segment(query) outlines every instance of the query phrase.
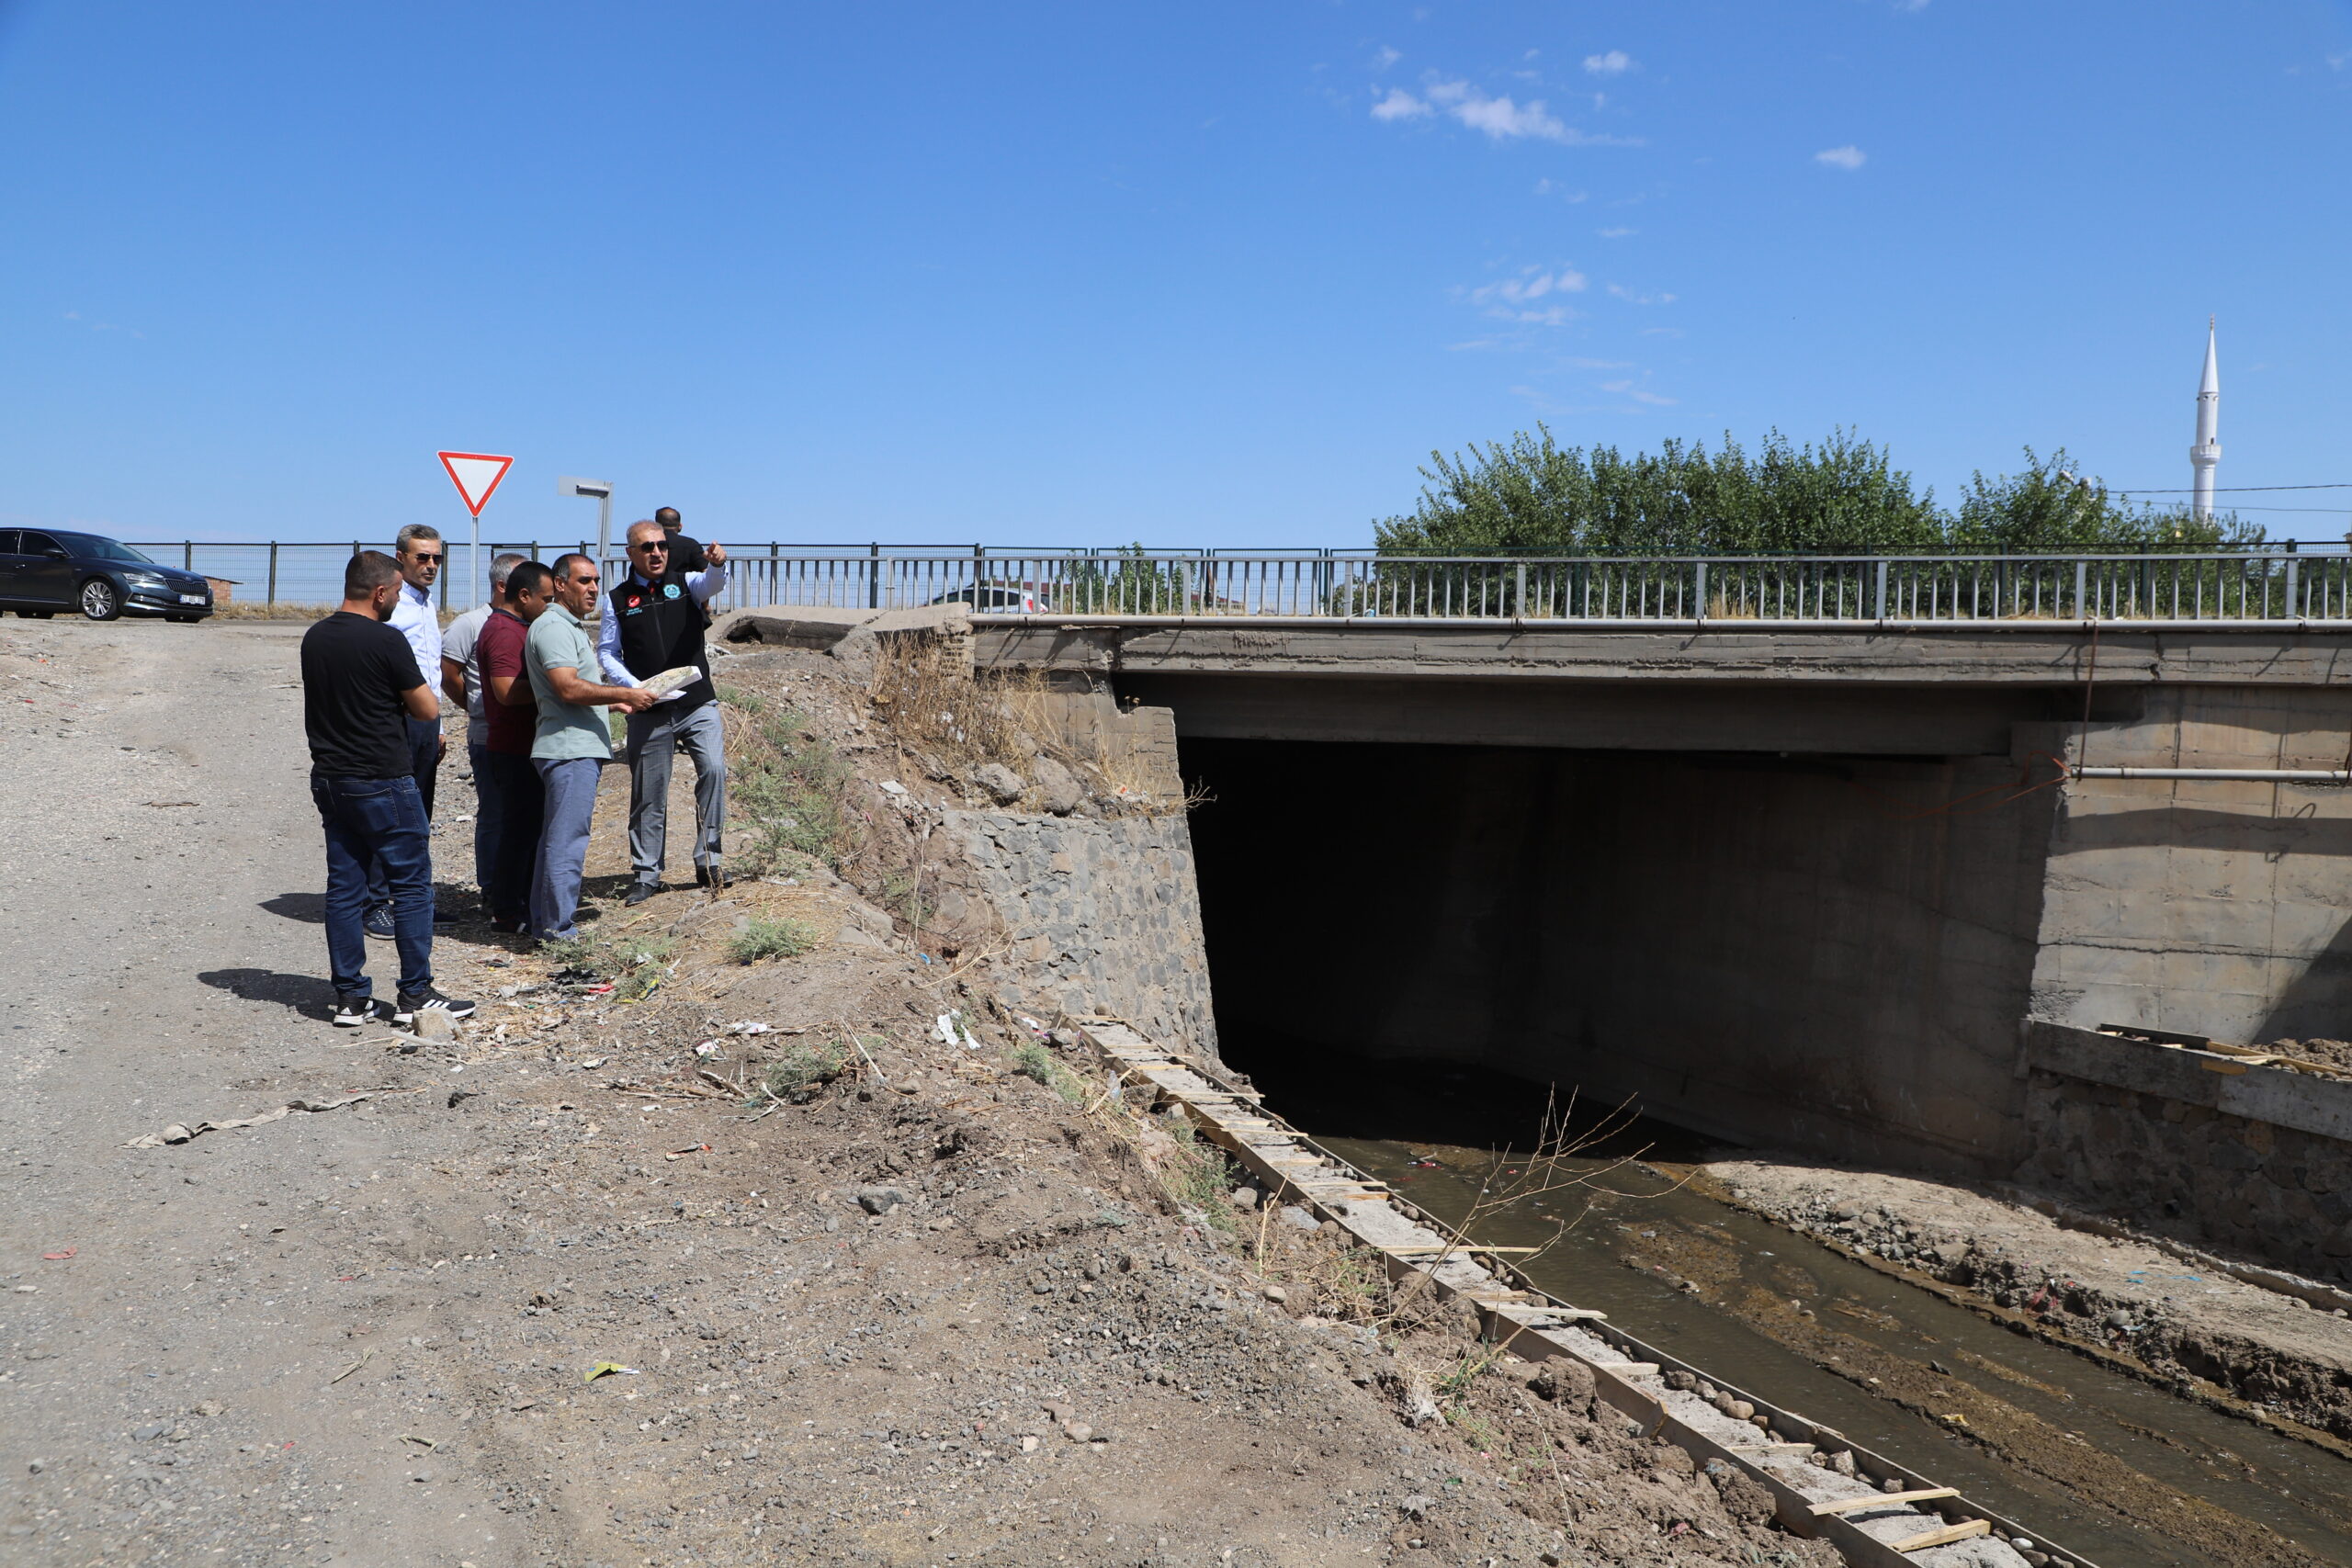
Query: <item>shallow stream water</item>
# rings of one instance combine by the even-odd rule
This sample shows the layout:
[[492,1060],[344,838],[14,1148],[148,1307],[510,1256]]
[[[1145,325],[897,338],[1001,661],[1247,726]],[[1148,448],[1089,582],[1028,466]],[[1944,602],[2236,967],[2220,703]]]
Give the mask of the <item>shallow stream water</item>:
[[[1741,1388],[1844,1431],[1855,1441],[1966,1494],[2105,1568],[2352,1562],[2352,1463],[2005,1326],[1672,1180],[1677,1164],[1731,1152],[1647,1122],[1562,1164],[1562,1169],[1595,1174],[1640,1151],[1645,1165],[1610,1168],[1606,1184],[1634,1197],[1576,1189],[1496,1203],[1524,1161],[1496,1166],[1492,1149],[1532,1145],[1543,1092],[1517,1081],[1442,1068],[1405,1066],[1387,1076],[1404,1093],[1354,1087],[1347,1097],[1271,1071],[1259,1074],[1271,1107],[1441,1220],[1454,1224],[1484,1201],[1472,1239],[1494,1246],[1548,1247],[1526,1269],[1536,1285]],[[1933,1413],[1895,1402],[1901,1393],[1975,1409],[1969,1438]]]

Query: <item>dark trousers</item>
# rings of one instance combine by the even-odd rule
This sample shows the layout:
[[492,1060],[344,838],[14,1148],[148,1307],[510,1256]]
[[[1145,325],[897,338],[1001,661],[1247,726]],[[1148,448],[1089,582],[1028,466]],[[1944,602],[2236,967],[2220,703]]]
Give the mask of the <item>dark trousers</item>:
[[[441,749],[441,735],[438,722],[409,718],[405,721],[411,755],[413,779],[420,797],[422,810],[428,823],[432,816]],[[368,877],[368,904],[379,907],[392,901],[387,879],[381,868],[371,869]]]
[[[494,874],[498,829],[497,815],[492,804],[492,784],[486,780],[488,749],[477,739],[469,740],[469,758],[478,800],[473,834],[475,886],[482,893],[485,908]],[[469,736],[479,736],[487,728],[478,720],[469,725]]]
[[492,844],[486,879],[481,884],[485,906],[492,918],[519,926],[526,922],[533,874],[544,817],[544,785],[530,756],[481,750],[476,753],[476,783],[481,816]]
[[334,984],[340,994],[369,996],[363,916],[372,896],[368,884],[371,874],[383,874],[393,910],[401,992],[411,995],[430,987],[433,903],[428,821],[413,778],[367,780],[312,777],[312,795],[322,818],[327,857],[325,926]]

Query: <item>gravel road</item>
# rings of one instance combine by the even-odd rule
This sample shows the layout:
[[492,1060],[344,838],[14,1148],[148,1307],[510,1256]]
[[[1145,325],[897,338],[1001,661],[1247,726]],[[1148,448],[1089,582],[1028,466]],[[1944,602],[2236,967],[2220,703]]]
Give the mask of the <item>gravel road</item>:
[[[0,1270],[5,1270],[3,1558],[13,1563],[445,1562],[496,1557],[500,1525],[462,1476],[440,1473],[399,1412],[428,1409],[448,1393],[423,1344],[422,1308],[443,1292],[429,1267],[355,1285],[311,1237],[322,1210],[381,1210],[387,1225],[417,1221],[418,1175],[458,1128],[390,1126],[362,1105],[149,1151],[122,1145],[169,1123],[250,1116],[300,1094],[333,1098],[379,1083],[380,1046],[362,1046],[324,1021],[323,942],[317,923],[322,858],[309,802],[296,662],[300,626],[58,622],[10,624],[0,641],[0,737],[11,784],[0,796],[7,917],[0,922],[0,987],[14,1088],[0,1107]],[[400,1393],[329,1397],[335,1375],[369,1350],[368,1374]]]

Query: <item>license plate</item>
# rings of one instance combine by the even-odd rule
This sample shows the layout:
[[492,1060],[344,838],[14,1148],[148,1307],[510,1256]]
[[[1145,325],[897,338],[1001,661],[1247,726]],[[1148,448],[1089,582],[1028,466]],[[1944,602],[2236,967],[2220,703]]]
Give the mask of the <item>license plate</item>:
[[201,594],[181,593],[178,597],[179,602],[185,604],[201,604],[206,603],[206,597]]

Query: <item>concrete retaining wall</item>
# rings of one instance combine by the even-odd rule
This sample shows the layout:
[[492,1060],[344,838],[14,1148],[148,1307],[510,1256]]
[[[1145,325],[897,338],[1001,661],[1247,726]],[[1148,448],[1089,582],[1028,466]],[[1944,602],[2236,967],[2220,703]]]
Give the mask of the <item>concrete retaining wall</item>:
[[2099,1209],[2323,1278],[2352,1279],[2352,1083],[2041,1022],[2027,1031],[2027,1135],[2031,1150],[2017,1174],[2018,1181],[2085,1198]]
[[[1008,999],[1043,1013],[1102,1011],[1123,1018],[1148,1034],[1215,1057],[1217,1046],[1189,830],[1182,815],[1092,818],[951,810],[944,829],[958,841],[963,863],[958,904],[974,897],[985,904],[1000,930],[991,941],[1009,947],[1001,988]],[[942,910],[947,919],[970,927],[975,911],[960,907]]]
[[[2345,1038],[2352,1021],[2352,790],[2200,781],[2080,780],[2069,785],[2050,840],[2041,946],[2033,984],[2032,1016],[2086,1028],[2120,1022],[2245,1043],[2313,1036]],[[2100,765],[2331,770],[2345,767],[2352,696],[2322,689],[2173,686],[2150,692],[2139,720],[2092,726],[2084,760]],[[2020,727],[2020,746],[2066,744],[2071,734]]]

